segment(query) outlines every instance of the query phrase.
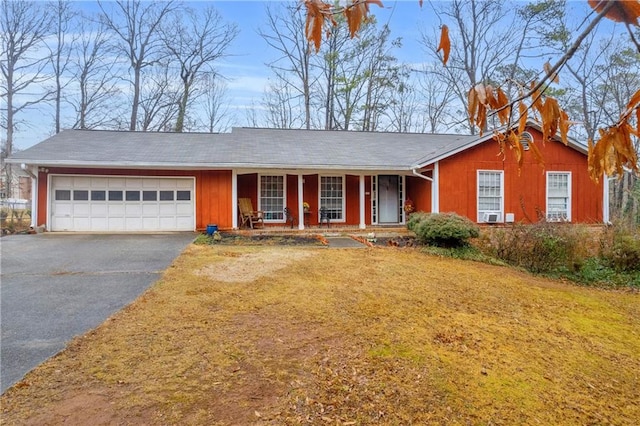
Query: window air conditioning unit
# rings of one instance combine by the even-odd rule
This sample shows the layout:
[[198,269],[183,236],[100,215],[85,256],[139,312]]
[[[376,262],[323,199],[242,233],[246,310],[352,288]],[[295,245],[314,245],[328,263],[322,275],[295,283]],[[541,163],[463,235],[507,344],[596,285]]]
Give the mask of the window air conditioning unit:
[[500,213],[490,212],[485,212],[483,216],[483,221],[486,223],[498,223],[500,215]]

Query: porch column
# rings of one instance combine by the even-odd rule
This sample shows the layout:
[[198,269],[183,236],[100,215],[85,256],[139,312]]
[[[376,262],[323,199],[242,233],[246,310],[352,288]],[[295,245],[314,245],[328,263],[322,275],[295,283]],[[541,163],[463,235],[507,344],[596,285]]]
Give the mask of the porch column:
[[359,229],[366,229],[365,216],[365,176],[361,174],[359,177],[359,196],[360,216],[360,220]]
[[232,194],[232,229],[238,229],[238,201],[237,190],[238,186],[237,183],[238,179],[237,172],[234,168],[232,171],[232,186],[231,190]]
[[439,162],[435,162],[433,170],[432,191],[432,198],[431,202],[432,206],[432,213],[440,213],[439,204]]
[[304,194],[304,179],[303,174],[299,173],[298,176],[298,224],[299,222],[298,230],[305,230],[304,223],[304,209],[303,205],[304,199],[303,200]]

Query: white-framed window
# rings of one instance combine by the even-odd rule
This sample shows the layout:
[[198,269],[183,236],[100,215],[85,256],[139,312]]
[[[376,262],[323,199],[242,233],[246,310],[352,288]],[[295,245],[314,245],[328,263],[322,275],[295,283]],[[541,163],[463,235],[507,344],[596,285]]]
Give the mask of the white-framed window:
[[286,187],[286,181],[285,176],[281,175],[260,175],[259,200],[259,210],[264,211],[264,220],[267,222],[285,222],[284,214]]
[[320,185],[319,194],[320,199],[319,204],[320,208],[327,208],[330,220],[340,222],[345,220],[344,208],[345,204],[344,191],[344,176],[321,176],[319,184]]
[[546,197],[546,217],[548,221],[571,221],[571,172],[547,172]]
[[503,171],[477,171],[477,222],[484,223],[503,222],[504,212],[504,186]]

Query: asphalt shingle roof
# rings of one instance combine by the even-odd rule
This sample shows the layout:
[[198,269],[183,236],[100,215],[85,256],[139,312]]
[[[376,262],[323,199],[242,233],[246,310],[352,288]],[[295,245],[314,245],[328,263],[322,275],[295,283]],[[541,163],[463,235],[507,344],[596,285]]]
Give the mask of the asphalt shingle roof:
[[66,130],[30,148],[12,155],[8,162],[33,164],[46,166],[209,168],[287,168],[310,169],[385,170],[407,170],[454,152],[478,140],[476,136],[431,134],[272,129],[244,128],[234,128],[231,133],[168,133],[88,130]]

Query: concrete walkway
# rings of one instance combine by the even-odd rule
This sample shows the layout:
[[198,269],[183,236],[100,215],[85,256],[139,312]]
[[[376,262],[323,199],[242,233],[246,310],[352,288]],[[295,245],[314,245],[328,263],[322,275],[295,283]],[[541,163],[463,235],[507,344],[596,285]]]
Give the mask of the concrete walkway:
[[336,237],[325,237],[328,243],[328,248],[364,248],[368,246],[350,237],[338,236]]

